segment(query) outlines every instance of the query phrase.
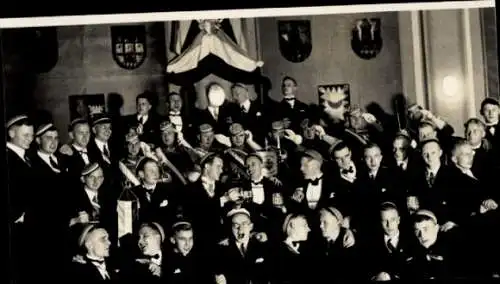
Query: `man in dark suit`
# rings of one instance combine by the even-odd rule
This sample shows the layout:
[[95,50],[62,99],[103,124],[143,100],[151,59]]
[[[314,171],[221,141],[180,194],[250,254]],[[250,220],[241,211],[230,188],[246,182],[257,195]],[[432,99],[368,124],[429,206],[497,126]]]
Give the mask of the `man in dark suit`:
[[367,244],[366,251],[369,252],[367,266],[369,278],[376,281],[390,281],[394,282],[400,280],[405,276],[407,262],[412,257],[412,250],[416,244],[416,240],[409,227],[408,224],[401,223],[401,217],[398,211],[398,207],[393,202],[383,202],[379,208],[379,229],[376,235],[372,235],[372,239]]
[[493,146],[490,140],[486,139],[486,124],[477,118],[471,118],[464,123],[465,131],[465,138],[474,151],[475,151],[472,168],[471,169],[475,176],[483,180],[492,178],[498,170],[498,167],[495,167],[495,159]]
[[280,120],[285,118],[290,121],[290,126],[284,126],[287,128],[291,129],[297,133],[299,133],[300,129],[300,123],[306,118],[308,114],[309,106],[296,98],[297,86],[297,82],[293,77],[285,76],[282,81],[281,89],[284,99],[278,103],[277,108],[272,112],[279,116]]
[[500,139],[500,122],[499,124],[500,116],[500,103],[496,100],[492,98],[485,98],[481,104],[480,112],[483,117],[485,121],[486,127],[486,137],[489,141],[493,143],[494,147],[498,148],[499,143]]
[[218,249],[218,263],[215,270],[216,278],[225,278],[227,284],[243,284],[247,283],[264,284],[269,283],[271,279],[271,262],[269,256],[269,249],[266,243],[261,242],[252,237],[253,225],[250,214],[246,209],[233,209],[227,215],[228,220],[230,220],[231,236],[220,243]]
[[110,251],[111,243],[107,231],[98,225],[94,224],[85,225],[81,234],[78,239],[78,245],[83,252],[83,256],[75,258],[67,275],[69,282],[78,283],[97,283],[103,281],[114,282],[118,282],[118,276],[114,269],[110,268],[107,260],[110,255]]
[[211,125],[214,130],[215,134],[222,134],[227,135],[230,124],[234,122],[233,113],[231,112],[231,108],[230,104],[226,100],[226,95],[224,90],[222,86],[217,83],[212,83],[207,86],[206,91],[208,101],[208,105],[207,109],[199,110],[196,116],[197,124],[199,126],[205,123]]
[[148,144],[156,144],[159,136],[159,125],[161,120],[159,116],[153,107],[153,101],[152,94],[148,92],[140,93],[136,98],[136,107],[137,111],[135,114],[129,115],[124,118],[128,129],[135,128],[139,134],[140,140]]
[[265,114],[263,108],[259,102],[250,100],[249,95],[248,88],[244,85],[240,83],[235,83],[231,88],[232,95],[235,102],[233,103],[232,107],[232,111],[234,114],[234,120],[242,125],[244,129],[251,131],[254,136],[256,142],[263,144],[266,131],[265,127],[262,127],[266,120]]
[[30,214],[29,209],[31,200],[32,185],[34,173],[31,162],[26,152],[29,149],[34,138],[34,128],[27,115],[19,115],[12,118],[6,123],[7,135],[7,144],[6,155],[8,168],[7,169],[8,194],[9,198],[9,225],[11,229],[11,241],[13,269],[12,277],[19,281],[23,274],[26,275],[26,266],[25,262],[29,259],[25,253],[26,245],[29,241],[26,235],[26,227],[30,220]]

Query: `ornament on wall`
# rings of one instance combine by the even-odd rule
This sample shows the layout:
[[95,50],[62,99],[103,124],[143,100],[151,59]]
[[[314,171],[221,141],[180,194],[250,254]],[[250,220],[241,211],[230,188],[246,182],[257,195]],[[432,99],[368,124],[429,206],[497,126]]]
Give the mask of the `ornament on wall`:
[[48,72],[53,69],[56,65],[58,61],[59,57],[59,46],[57,34],[57,28],[53,27],[45,27],[43,28],[33,28],[31,31],[31,40],[27,45],[30,52],[29,57],[35,72],[40,73],[44,73]]
[[112,51],[113,58],[118,65],[123,69],[132,70],[137,68],[143,64],[147,56],[146,33],[146,27],[143,25],[125,25],[121,26],[115,26],[111,27]]
[[343,98],[344,104],[347,108],[350,104],[350,85],[346,83],[342,84],[335,84],[319,85],[318,88],[318,95],[320,103],[321,105],[322,101],[321,97],[326,95],[332,98]]
[[381,35],[381,20],[378,18],[373,18],[369,19],[365,18],[356,21],[352,31],[351,45],[352,49],[357,56],[363,59],[367,60],[375,58],[379,54],[381,50],[383,45],[383,41]]
[[288,61],[295,63],[299,63],[304,61],[310,56],[312,49],[311,26],[309,20],[292,20],[288,21],[278,21],[279,48],[282,55]]
[[105,112],[105,98],[104,94],[86,94],[84,95],[70,95],[69,100],[70,120],[73,120],[77,118],[81,118],[90,119],[93,115],[100,114]]

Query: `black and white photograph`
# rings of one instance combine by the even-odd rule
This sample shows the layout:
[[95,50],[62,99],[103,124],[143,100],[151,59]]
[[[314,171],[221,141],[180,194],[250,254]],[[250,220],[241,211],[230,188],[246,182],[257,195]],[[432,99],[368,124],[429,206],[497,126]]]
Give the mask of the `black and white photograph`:
[[496,7],[494,1],[460,1],[453,4],[390,4],[262,9],[183,12],[78,17],[25,19],[16,23],[0,20],[0,39],[6,155],[5,186],[9,233],[9,283],[24,284],[49,282],[85,283],[252,284],[367,283],[500,283],[500,185],[500,104]]

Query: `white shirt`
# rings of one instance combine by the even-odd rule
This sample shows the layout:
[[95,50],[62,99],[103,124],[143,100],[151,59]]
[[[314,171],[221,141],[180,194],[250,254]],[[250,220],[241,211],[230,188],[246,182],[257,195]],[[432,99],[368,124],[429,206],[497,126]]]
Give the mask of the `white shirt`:
[[432,173],[432,176],[433,174],[434,180],[437,176],[438,171],[439,173],[440,166],[439,166],[434,169],[427,168],[426,173],[426,177],[428,179]]
[[402,161],[397,161],[397,166],[403,169],[404,170],[406,170],[408,165],[408,159],[406,159]]
[[[284,97],[286,101],[291,107],[293,110],[295,103],[295,96],[291,95],[293,96],[286,96]],[[293,100],[290,99],[294,98],[293,99]]]
[[93,258],[87,255],[87,257],[91,262],[97,268],[103,279],[110,279],[109,273],[107,271],[106,264],[105,262],[99,263],[100,260],[93,261],[92,262]]
[[100,208],[100,206],[99,204],[94,202],[94,198],[98,197],[97,196],[97,192],[90,190],[87,188],[85,188],[85,191],[92,205],[96,208]]
[[379,168],[378,168],[375,170],[370,172],[369,174],[370,178],[375,179],[376,179],[378,172]]
[[47,154],[41,151],[38,151],[37,153],[40,158],[55,172],[58,173],[60,173],[60,170],[53,167],[50,161],[50,157],[51,158],[57,163],[58,161],[55,155],[52,154],[52,155]]
[[299,254],[300,254],[299,249],[300,245],[298,242],[295,246],[290,238],[288,238],[284,241],[285,243],[294,253]]
[[[265,199],[265,195],[264,188],[262,182],[262,176],[261,179],[258,181],[252,181],[252,188],[251,186],[252,194],[252,201],[255,203],[260,205],[263,204],[263,203]],[[256,185],[253,183],[261,183],[257,185]]]
[[219,108],[217,107],[209,106],[208,109],[211,114],[212,114],[213,118],[217,120],[218,118],[219,112]]
[[472,178],[476,179],[476,178],[471,170],[472,169],[466,169],[461,167],[457,165],[457,168],[464,174]]
[[306,189],[306,199],[308,203],[309,208],[311,209],[315,209],[321,197],[322,189],[322,174],[318,174],[314,179],[320,178],[319,179],[318,185],[316,185],[308,184],[307,188]]
[[148,115],[138,115],[137,117],[138,121],[142,124],[145,124],[146,123],[148,119]]
[[346,180],[352,183],[355,181],[356,177],[356,168],[353,162],[352,161],[350,166],[353,170],[353,172],[352,173],[348,173],[346,174],[342,173],[342,168],[341,171],[341,177]]
[[397,234],[395,236],[391,237],[385,234],[384,235],[384,243],[386,246],[387,248],[387,243],[390,239],[390,242],[395,249],[398,245],[399,241],[399,237],[400,233],[398,231]]
[[159,266],[163,265],[162,264],[162,256],[161,252],[158,253],[159,257],[157,258],[153,258],[151,259],[151,263],[155,264]]
[[175,112],[171,111],[169,114],[169,119],[171,123],[175,126],[176,130],[181,131],[182,131],[183,125],[182,117],[180,116],[180,112]]
[[24,161],[27,162],[25,159],[25,156],[26,150],[10,142],[7,142],[7,147],[13,151],[16,154]]
[[239,106],[245,111],[246,114],[249,111],[251,104],[250,100],[247,100],[244,102]]
[[103,158],[106,162],[110,163],[109,159],[110,158],[105,155],[105,150],[104,152],[105,146],[107,149],[109,153],[109,148],[107,143],[97,139],[94,139],[97,146],[100,151]]
[[204,176],[202,176],[201,179],[203,186],[206,191],[209,195],[210,197],[214,197],[215,193],[215,182],[211,180]]
[[75,144],[73,144],[73,147],[77,150],[84,161],[84,162],[86,165],[90,163],[89,157],[88,156],[87,149],[85,148],[83,148]]

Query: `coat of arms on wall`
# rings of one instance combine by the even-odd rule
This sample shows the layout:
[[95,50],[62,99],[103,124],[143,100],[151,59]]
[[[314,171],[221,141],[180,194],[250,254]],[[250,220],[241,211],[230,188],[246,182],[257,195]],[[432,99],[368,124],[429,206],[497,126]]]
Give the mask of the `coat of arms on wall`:
[[69,100],[70,120],[75,120],[73,119],[80,118],[91,119],[92,115],[105,112],[105,98],[104,94],[88,94],[86,95],[73,95],[69,96]]
[[297,63],[302,62],[310,56],[312,50],[311,27],[309,20],[292,20],[288,21],[278,21],[279,50],[284,58],[291,62]]
[[344,84],[337,84],[319,85],[317,89],[318,89],[318,97],[320,102],[320,104],[322,99],[320,97],[326,93],[324,92],[335,92],[340,94],[345,94],[345,106],[349,106],[350,104],[350,85],[346,83]]
[[111,27],[112,47],[112,54],[115,61],[120,67],[128,70],[132,70],[138,68],[144,62],[147,55],[146,38],[146,27],[143,25],[125,25],[123,26],[115,26]]
[[377,18],[365,19],[367,18],[357,20],[353,28],[352,32],[351,45],[352,49],[360,58],[368,60],[374,58],[378,55],[382,48],[383,42],[381,35],[381,20]]

